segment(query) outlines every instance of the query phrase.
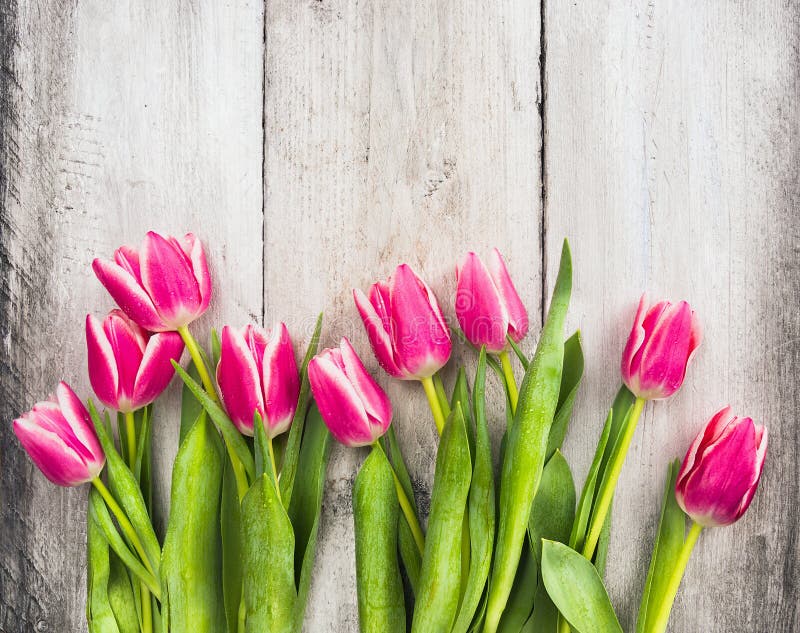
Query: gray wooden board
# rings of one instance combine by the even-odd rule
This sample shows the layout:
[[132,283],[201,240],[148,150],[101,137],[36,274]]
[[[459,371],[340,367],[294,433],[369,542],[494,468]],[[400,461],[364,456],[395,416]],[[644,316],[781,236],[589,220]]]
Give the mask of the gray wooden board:
[[[357,0],[187,3],[3,0],[0,4],[0,193],[0,363],[0,496],[0,631],[83,631],[85,490],[58,490],[37,473],[12,436],[8,422],[65,378],[88,396],[82,319],[112,306],[88,268],[94,255],[109,256],[117,244],[138,242],[147,229],[197,232],[208,246],[216,295],[210,313],[192,328],[203,337],[211,326],[285,320],[302,349],[318,312],[325,310],[324,346],[349,336],[395,401],[395,421],[423,507],[432,482],[436,434],[419,385],[388,380],[372,357],[350,295],[408,261],[431,283],[449,318],[453,318],[454,264],[467,251],[501,247],[529,309],[534,331],[524,347],[532,350],[541,318],[542,285],[551,288],[562,236],[571,238],[575,260],[575,296],[569,324],[583,329],[588,369],[565,450],[580,481],[587,469],[603,413],[618,383],[619,356],[640,290],[692,302],[704,322],[706,339],[682,391],[671,401],[649,405],[623,473],[615,510],[607,584],[626,631],[632,627],[651,548],[666,461],[682,452],[705,418],[724,402],[770,426],[771,446],[762,488],[743,522],[702,536],[671,621],[673,631],[793,631],[800,626],[797,608],[798,396],[794,381],[800,354],[798,235],[798,40],[800,8],[789,3],[554,3]],[[333,454],[306,630],[357,630],[350,488],[364,452],[337,447]],[[171,386],[156,423],[158,526],[164,525],[177,430],[177,385]],[[502,429],[499,388],[491,384],[494,435]],[[454,361],[474,369],[474,354],[456,345]]]

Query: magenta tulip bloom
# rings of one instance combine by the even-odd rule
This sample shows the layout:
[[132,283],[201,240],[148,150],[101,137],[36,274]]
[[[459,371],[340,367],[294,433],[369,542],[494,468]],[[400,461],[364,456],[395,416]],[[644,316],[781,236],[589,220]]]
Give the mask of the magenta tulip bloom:
[[764,426],[756,425],[751,418],[734,416],[729,405],[716,413],[696,438],[688,451],[678,474],[675,493],[679,505],[695,522],[704,527],[714,527],[728,525],[738,520],[748,508],[756,491],[763,467],[767,448],[767,430]]
[[528,315],[511,279],[504,261],[498,249],[492,249],[489,269],[474,252],[468,253],[456,270],[457,292],[455,308],[459,323],[467,339],[476,347],[486,346],[487,352],[500,353],[508,348],[507,335],[515,342],[521,341],[528,332]]
[[92,266],[97,277],[123,311],[144,329],[157,332],[176,330],[187,325],[204,313],[209,304],[211,296],[211,283],[205,256],[201,243],[193,234],[189,233],[181,240],[170,236],[165,237],[151,231],[147,233],[139,252],[127,246],[120,247],[115,253],[113,262],[95,259]]
[[392,410],[390,399],[368,372],[348,340],[343,337],[339,349],[324,349],[309,362],[308,372],[311,389],[323,419],[334,437],[343,444],[354,447],[372,444],[386,432],[391,422]]
[[635,320],[622,357],[621,370],[624,383],[636,396],[648,400],[667,398],[676,392],[683,382],[688,364],[701,342],[702,334],[699,321],[687,302],[674,304],[664,300],[658,303],[646,311],[646,296],[642,295]]
[[221,338],[221,353],[216,373],[221,399],[229,416],[241,433],[254,436],[254,415],[258,412],[264,424],[266,435],[271,439],[286,431],[290,427],[297,405],[299,393],[299,376],[292,343],[287,328],[283,323],[279,323],[269,332],[255,325],[248,325],[240,329],[227,326],[223,328]]
[[434,294],[421,278],[406,264],[399,265],[387,283],[377,282],[371,286],[369,298],[360,290],[354,290],[355,303],[363,321],[374,352],[381,366],[392,376],[402,379],[425,379],[436,373],[449,359],[451,351],[450,333]]
[[181,336],[174,332],[148,333],[119,310],[112,310],[103,322],[89,314],[86,320],[86,332],[89,376],[92,387],[100,401],[109,408],[125,413],[132,412],[153,402],[166,388],[174,374],[172,360],[179,361],[184,347]]
[[61,486],[76,486],[95,479],[102,470],[105,462],[105,456],[97,438],[89,413],[82,402],[64,381],[57,386],[56,396],[47,401],[37,403],[32,410],[13,421],[14,433],[35,464],[50,481]]

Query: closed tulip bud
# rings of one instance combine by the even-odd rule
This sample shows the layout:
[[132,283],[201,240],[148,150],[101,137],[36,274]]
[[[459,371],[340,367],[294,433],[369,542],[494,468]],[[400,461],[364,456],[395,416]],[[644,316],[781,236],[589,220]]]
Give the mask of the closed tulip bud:
[[748,508],[756,491],[763,467],[767,448],[767,430],[764,426],[756,425],[751,418],[734,416],[730,407],[725,407],[714,415],[694,441],[685,458],[678,474],[675,492],[678,504],[695,522],[704,527],[714,527],[728,525],[738,520]]
[[95,479],[102,470],[105,462],[105,455],[100,445],[86,407],[66,383],[60,382],[57,388],[55,397],[35,405],[32,410],[13,421],[14,433],[35,464],[50,481],[61,486],[76,486]]
[[283,323],[279,323],[269,332],[255,325],[248,325],[240,329],[227,326],[222,329],[220,357],[216,372],[222,402],[229,416],[241,433],[250,436],[254,435],[254,416],[257,411],[263,422],[267,437],[274,438],[289,429],[296,409],[299,393],[299,376],[292,343],[287,328]]
[[702,334],[699,321],[687,302],[674,304],[663,300],[646,310],[646,296],[642,295],[634,323],[622,356],[621,370],[623,381],[635,396],[648,400],[668,398],[679,389],[683,382],[688,364],[701,342]]
[[204,313],[209,304],[211,296],[211,283],[205,256],[201,243],[191,232],[181,239],[152,232],[147,233],[140,251],[126,246],[121,247],[114,253],[114,262],[95,259],[92,266],[97,277],[122,310],[144,329],[156,332],[176,330],[186,326]]
[[528,315],[511,279],[502,256],[496,248],[491,253],[489,269],[474,252],[468,253],[456,270],[457,290],[455,308],[459,323],[467,339],[476,347],[486,346],[487,352],[500,353],[508,348],[507,335],[515,342],[521,341],[528,332]]
[[390,399],[368,372],[348,340],[344,337],[338,349],[324,349],[310,361],[308,368],[310,387],[322,417],[334,437],[343,444],[354,447],[372,444],[386,432],[391,422],[392,410]]
[[388,374],[401,379],[422,379],[431,377],[448,361],[451,351],[450,333],[434,294],[421,278],[406,263],[399,266],[386,283],[380,282],[373,284],[368,298],[361,290],[354,290],[354,299],[377,359]]
[[92,387],[100,401],[108,407],[124,413],[132,412],[153,402],[166,388],[174,374],[171,361],[180,359],[184,346],[180,336],[176,332],[148,333],[119,310],[113,310],[103,322],[89,314],[86,320],[86,332],[89,376]]

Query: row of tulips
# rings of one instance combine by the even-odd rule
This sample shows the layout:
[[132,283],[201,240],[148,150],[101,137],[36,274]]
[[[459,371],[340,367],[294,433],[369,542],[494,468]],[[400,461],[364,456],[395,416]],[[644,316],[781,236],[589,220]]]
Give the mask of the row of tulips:
[[[452,353],[452,332],[430,287],[407,264],[399,265],[388,280],[352,294],[376,358],[389,377],[421,382],[440,438],[429,515],[422,517],[393,425],[393,404],[345,337],[337,347],[317,352],[321,317],[299,369],[287,327],[280,322],[268,332],[255,325],[221,328],[206,351],[188,330],[211,301],[211,280],[202,246],[192,234],[179,239],[150,232],[139,250],[121,246],[111,261],[95,260],[93,270],[119,307],[102,320],[86,317],[89,381],[105,412],[85,403],[62,381],[55,396],[14,421],[15,434],[43,474],[56,484],[73,487],[91,481],[87,531],[87,618],[91,632],[300,631],[311,579],[331,436],[348,447],[372,447],[354,482],[353,505],[359,617],[361,631],[463,632],[616,632],[622,630],[602,582],[611,527],[611,507],[625,458],[646,403],[676,394],[702,338],[697,318],[686,302],[648,304],[643,296],[622,356],[620,388],[600,432],[595,457],[579,495],[561,448],[584,370],[579,331],[564,340],[563,329],[572,289],[571,253],[565,243],[548,314],[531,359],[519,348],[529,330],[528,314],[499,251],[491,252],[488,266],[472,252],[457,266],[455,311],[462,337],[474,347],[479,358],[471,386],[463,367],[449,390],[440,376]],[[701,430],[682,463],[670,464],[658,531],[637,622],[637,633],[663,632],[687,562],[703,528],[727,525],[741,517],[755,494],[766,454],[767,430],[725,407]],[[184,383],[178,453],[173,466],[169,519],[162,539],[153,527],[151,430],[159,411],[152,406],[177,372]],[[494,374],[504,387],[506,425],[500,447],[491,446],[485,391],[488,374]],[[186,369],[179,363],[186,347],[190,359]],[[500,453],[500,470],[495,472],[493,454]],[[525,374],[518,387],[515,365]]]

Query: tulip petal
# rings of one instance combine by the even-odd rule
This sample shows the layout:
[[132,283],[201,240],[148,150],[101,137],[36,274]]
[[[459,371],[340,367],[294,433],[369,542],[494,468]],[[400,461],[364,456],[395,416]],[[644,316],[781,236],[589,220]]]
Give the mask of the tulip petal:
[[212,292],[211,281],[206,258],[204,250],[200,241],[193,233],[188,233],[184,236],[182,246],[183,250],[190,262],[194,276],[197,281],[201,299],[199,311],[204,312],[207,308],[210,302]]
[[262,384],[266,415],[264,419],[266,423],[265,430],[269,437],[273,438],[289,429],[296,409],[299,392],[299,375],[291,339],[285,324],[279,323],[273,328],[262,358]]
[[83,459],[52,430],[41,427],[31,420],[23,416],[13,421],[13,431],[23,447],[40,470],[51,482],[63,486],[74,486],[91,480],[96,475],[89,472]]
[[99,465],[97,472],[101,469],[105,459],[103,451],[95,432],[94,427],[88,412],[83,403],[69,386],[63,381],[56,387],[56,396],[59,406],[64,418],[69,425],[69,429],[81,446],[77,450],[84,458],[88,465]]
[[99,400],[109,408],[118,409],[118,398],[117,398],[119,379],[116,361],[112,347],[106,336],[102,323],[95,317],[87,314],[86,323],[86,335],[89,379],[93,389]]
[[146,346],[147,333],[129,319],[120,311],[112,311],[103,323],[104,331],[114,353],[118,373],[117,400],[118,404],[116,408],[120,411],[125,412],[133,411],[136,407],[131,406],[137,376]]
[[392,417],[392,406],[388,397],[371,375],[367,371],[361,360],[347,338],[343,337],[340,344],[341,355],[347,377],[353,386],[367,414],[373,423],[377,423],[380,428],[380,436],[387,429]]
[[152,331],[160,331],[172,329],[165,325],[158,313],[151,298],[139,284],[133,275],[116,263],[95,259],[92,265],[93,270],[98,279],[122,310],[132,319],[145,329]]
[[465,257],[457,272],[457,293],[455,307],[459,323],[467,339],[477,347],[486,346],[488,352],[498,353],[507,347],[506,336],[509,326],[508,313],[504,302],[487,268],[482,261],[474,252],[470,252]]
[[179,362],[185,345],[179,334],[175,332],[163,332],[154,334],[149,339],[135,378],[135,383],[131,398],[133,411],[151,403],[166,389],[174,374],[174,370],[171,361]]
[[147,233],[140,254],[142,282],[163,321],[173,329],[186,325],[194,319],[200,311],[202,301],[198,284],[188,259],[180,245],[175,243],[152,231]]
[[489,269],[492,277],[506,308],[509,324],[509,334],[516,343],[520,341],[527,335],[529,324],[528,313],[512,281],[505,262],[498,249],[494,247],[490,256]]
[[221,351],[216,373],[223,404],[229,416],[241,433],[252,436],[254,415],[257,410],[264,419],[265,413],[258,368],[242,332],[230,326],[224,326],[221,336]]
[[405,378],[405,373],[396,361],[394,356],[390,334],[385,325],[390,322],[391,318],[385,305],[381,303],[383,299],[379,290],[371,293],[377,293],[378,305],[384,307],[380,314],[374,305],[360,289],[354,289],[353,294],[354,300],[364,325],[374,353],[381,367],[389,374],[397,378]]
[[141,272],[138,252],[132,247],[124,245],[116,250],[114,254],[114,261],[134,278],[139,286],[142,286]]
[[361,401],[355,389],[342,370],[324,352],[311,359],[308,368],[309,381],[319,410],[332,435],[341,443],[353,447],[367,445],[374,441],[372,429]]
[[677,485],[680,486],[682,481],[686,474],[690,472],[698,458],[698,453],[702,455],[703,450],[718,440],[724,431],[735,417],[730,406],[726,406],[719,410],[711,419],[703,430],[696,436],[685,457],[677,477]]

